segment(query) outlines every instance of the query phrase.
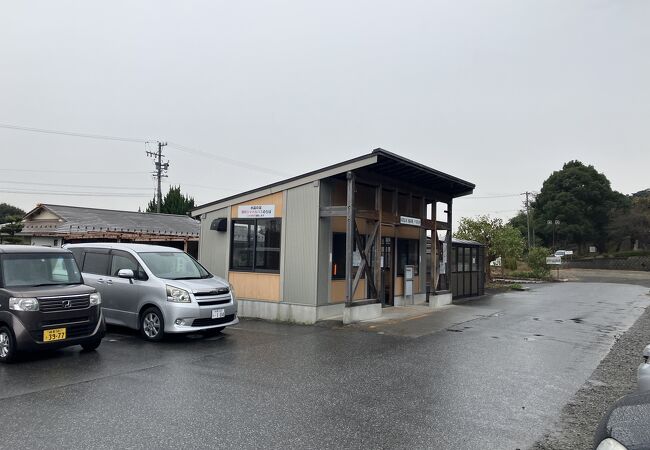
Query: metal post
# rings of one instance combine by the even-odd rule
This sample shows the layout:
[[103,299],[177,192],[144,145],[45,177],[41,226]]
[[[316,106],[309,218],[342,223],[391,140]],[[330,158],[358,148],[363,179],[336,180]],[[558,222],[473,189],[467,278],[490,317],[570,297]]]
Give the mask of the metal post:
[[346,306],[351,306],[354,295],[353,288],[352,266],[353,264],[353,249],[355,224],[354,203],[354,198],[355,182],[353,172],[349,171],[346,175],[347,181],[347,194],[346,217]]

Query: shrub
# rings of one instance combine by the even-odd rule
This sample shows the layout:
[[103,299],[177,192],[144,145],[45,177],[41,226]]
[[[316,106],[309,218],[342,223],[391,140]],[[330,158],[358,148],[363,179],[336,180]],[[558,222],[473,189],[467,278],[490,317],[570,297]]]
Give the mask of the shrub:
[[546,257],[549,256],[550,252],[549,250],[543,247],[534,247],[529,250],[528,255],[527,261],[530,268],[533,273],[537,277],[541,278],[545,278],[550,275],[550,271],[546,263]]
[[504,268],[511,271],[516,271],[517,269],[517,259],[515,258],[502,258],[502,263]]

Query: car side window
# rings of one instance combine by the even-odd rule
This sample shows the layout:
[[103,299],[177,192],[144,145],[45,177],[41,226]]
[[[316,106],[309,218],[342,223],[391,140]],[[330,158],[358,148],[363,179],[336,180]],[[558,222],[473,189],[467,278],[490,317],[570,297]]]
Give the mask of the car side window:
[[136,279],[141,280],[146,280],[147,278],[146,274],[138,262],[130,255],[126,253],[120,252],[114,252],[112,256],[112,260],[111,264],[110,275],[117,278],[119,270],[124,269],[129,269],[133,271]]
[[108,275],[109,264],[109,260],[110,256],[106,253],[96,253],[91,251],[87,251],[85,255],[82,272],[99,275]]

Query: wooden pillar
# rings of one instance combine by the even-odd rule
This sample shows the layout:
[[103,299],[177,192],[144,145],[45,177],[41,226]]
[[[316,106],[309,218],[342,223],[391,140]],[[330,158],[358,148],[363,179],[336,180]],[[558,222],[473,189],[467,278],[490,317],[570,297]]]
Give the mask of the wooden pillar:
[[383,288],[381,281],[381,255],[382,251],[381,234],[382,212],[383,207],[382,202],[382,186],[381,184],[375,188],[375,207],[378,213],[377,218],[379,225],[375,239],[375,256],[373,264],[374,268],[374,275],[377,300],[381,301]]
[[436,256],[437,254],[437,222],[436,211],[437,203],[434,199],[431,204],[431,209],[432,213],[431,215],[433,223],[433,228],[431,231],[431,238],[430,261],[431,272],[430,289],[431,294],[435,294],[437,290],[438,284],[438,264]]
[[347,181],[347,193],[346,216],[346,306],[350,306],[354,298],[352,268],[353,270],[353,249],[355,225],[354,202],[355,181],[353,172],[349,171],[346,175]]
[[447,281],[446,286],[447,290],[451,290],[451,263],[452,241],[452,204],[453,200],[449,200],[447,204],[447,221],[448,227],[446,235],[447,258],[446,265],[446,279]]

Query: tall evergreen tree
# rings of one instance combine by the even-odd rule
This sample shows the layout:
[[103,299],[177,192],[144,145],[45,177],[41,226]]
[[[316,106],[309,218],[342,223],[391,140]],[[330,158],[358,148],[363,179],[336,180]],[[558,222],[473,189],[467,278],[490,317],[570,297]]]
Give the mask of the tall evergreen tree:
[[[167,214],[173,214],[186,215],[189,211],[195,207],[195,202],[193,198],[187,195],[182,194],[180,186],[171,186],[169,190],[162,200],[160,212]],[[151,213],[157,211],[157,205],[156,196],[154,199],[150,201],[145,212]]]
[[[570,161],[565,164],[561,170],[553,172],[544,182],[542,188],[533,205],[535,212],[535,230],[543,239],[547,247],[552,245],[554,231],[556,247],[576,243],[583,251],[588,244],[595,244],[601,252],[606,247],[611,209],[624,207],[629,200],[622,194],[612,190],[610,183],[604,174],[600,173],[591,165],[586,165],[579,161]],[[559,221],[558,225],[553,225],[553,221]]]

